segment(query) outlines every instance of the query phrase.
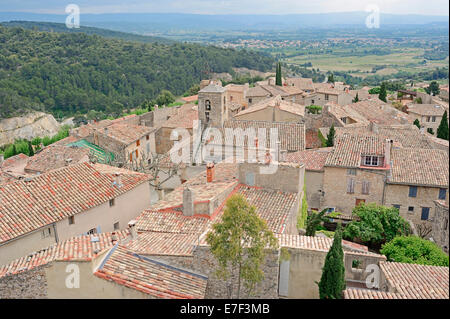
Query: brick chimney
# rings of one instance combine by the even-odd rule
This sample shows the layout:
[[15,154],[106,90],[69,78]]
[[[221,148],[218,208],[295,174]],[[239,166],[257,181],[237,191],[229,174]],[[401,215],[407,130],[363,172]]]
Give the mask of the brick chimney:
[[117,242],[118,240],[117,234],[116,236],[116,232],[112,232],[111,235],[111,242],[114,246]]
[[121,173],[119,172],[117,172],[113,174],[114,178],[114,180],[113,184],[117,186],[118,187],[122,187]]
[[136,228],[136,220],[131,220],[130,222],[129,220],[128,226],[132,240],[137,239],[138,235]]
[[194,192],[187,187],[183,189],[183,215],[186,216],[193,216],[194,214]]
[[207,182],[210,183],[213,181],[214,177],[214,163],[207,163],[206,168],[206,172]]

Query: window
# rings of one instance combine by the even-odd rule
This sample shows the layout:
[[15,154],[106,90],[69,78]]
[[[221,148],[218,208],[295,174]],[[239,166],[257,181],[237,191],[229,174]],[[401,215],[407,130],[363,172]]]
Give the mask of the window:
[[329,99],[329,95],[327,94],[325,94],[325,100],[328,101]]
[[328,207],[328,213],[331,213],[335,211],[335,208],[334,207],[330,207],[329,209]]
[[348,178],[347,181],[347,193],[351,194],[354,193],[354,186],[355,182],[353,178]]
[[117,223],[114,223],[114,230],[119,230],[120,226],[119,228],[119,222],[115,222]]
[[365,199],[356,199],[355,204],[355,206],[358,206],[365,203]]
[[357,173],[356,169],[347,169],[347,175],[351,175],[356,176],[357,174]]
[[51,236],[51,228],[47,228],[43,230],[42,229],[41,238],[46,238]]
[[395,208],[397,208],[399,211],[401,206],[402,205],[396,204],[391,205]]
[[113,198],[114,199],[110,199],[109,202],[109,206],[111,207],[115,205],[115,199]]
[[428,220],[429,216],[430,208],[428,207],[422,207],[421,221],[422,220]]
[[364,158],[364,162],[363,162],[365,166],[378,166],[379,164],[379,158],[376,156],[365,156]]
[[313,98],[311,101],[311,104],[314,104],[315,102],[315,100]]
[[208,123],[210,119],[210,115],[209,117],[210,113],[209,112],[205,112],[206,122]]
[[430,122],[430,116],[427,116],[426,121],[426,122]]
[[348,123],[347,122],[347,117],[344,117],[342,118],[341,119],[344,124]]
[[436,116],[432,116],[432,122],[436,122]]
[[233,101],[233,96],[230,96],[230,101]]
[[409,197],[417,197],[417,187],[415,186],[410,186],[409,189]]
[[443,188],[439,189],[439,199],[441,200],[445,200],[446,198],[446,194],[447,190],[445,189],[441,189]]
[[413,206],[409,206],[408,208],[408,212],[410,213],[414,213],[414,207]]
[[250,97],[249,99],[249,104],[253,103],[252,102],[252,99]]
[[91,229],[87,232],[88,235],[92,235],[97,233],[97,229],[95,228]]
[[137,140],[136,142],[136,146],[140,146],[140,140]]
[[207,111],[211,110],[211,104],[210,100],[206,100],[205,103],[205,110],[209,110]]
[[362,194],[369,194],[369,191],[370,183],[366,181],[363,181],[362,184]]
[[71,225],[75,223],[74,218],[74,216],[69,216],[68,221],[69,221],[69,225]]
[[146,135],[146,140],[149,140],[149,135]]

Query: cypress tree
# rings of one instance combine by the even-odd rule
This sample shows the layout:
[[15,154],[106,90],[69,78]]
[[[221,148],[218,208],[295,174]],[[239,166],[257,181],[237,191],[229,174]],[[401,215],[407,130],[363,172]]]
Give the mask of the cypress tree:
[[326,257],[324,265],[322,269],[322,274],[319,284],[318,282],[320,299],[341,299],[343,290],[345,289],[345,278],[344,255],[342,247],[342,233],[341,226],[339,223],[335,233],[333,243]]
[[449,140],[449,129],[447,117],[447,111],[445,111],[442,118],[439,126],[437,130],[437,137],[442,139]]
[[354,100],[352,101],[355,103],[359,102],[359,97],[357,92],[356,95],[356,96]]
[[282,63],[278,62],[276,72],[276,83],[274,83],[278,86],[282,86],[282,81],[281,68],[281,64]]
[[386,97],[387,99],[386,83],[383,82],[381,85],[380,89],[379,98],[381,100],[385,102],[387,102]]
[[34,152],[32,144],[29,140],[28,142],[28,156],[34,156]]
[[419,128],[420,130],[421,125],[420,127],[420,123],[418,119],[415,119],[413,123],[413,124]]
[[326,143],[327,147],[331,147],[334,146],[334,142],[335,134],[334,124],[332,124],[332,125],[327,136],[327,140]]

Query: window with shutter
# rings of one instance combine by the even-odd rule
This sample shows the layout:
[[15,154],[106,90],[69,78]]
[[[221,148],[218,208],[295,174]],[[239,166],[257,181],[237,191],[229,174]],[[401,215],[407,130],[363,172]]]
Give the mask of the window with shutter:
[[354,193],[354,179],[350,178],[348,178],[347,183],[347,193]]
[[369,184],[370,186],[369,182],[365,181],[363,181],[362,184],[362,194],[369,194]]

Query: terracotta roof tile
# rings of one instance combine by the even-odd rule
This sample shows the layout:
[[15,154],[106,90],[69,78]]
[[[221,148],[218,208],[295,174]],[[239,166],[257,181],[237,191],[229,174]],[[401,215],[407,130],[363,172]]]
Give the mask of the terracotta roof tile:
[[286,161],[287,162],[301,163],[305,164],[305,169],[313,171],[323,171],[325,163],[328,156],[333,149],[332,147],[328,147],[324,148],[313,149],[295,152],[287,154]]

